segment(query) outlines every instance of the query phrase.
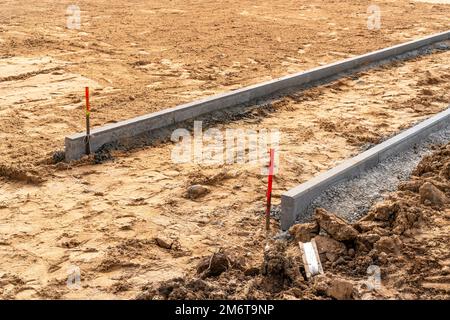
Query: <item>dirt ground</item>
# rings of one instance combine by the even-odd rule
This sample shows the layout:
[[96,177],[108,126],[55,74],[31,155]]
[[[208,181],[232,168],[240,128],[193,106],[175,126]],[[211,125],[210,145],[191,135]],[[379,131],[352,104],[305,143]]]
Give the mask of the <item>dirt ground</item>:
[[[448,234],[450,230],[450,212],[448,195],[450,190],[450,144],[436,147],[433,153],[423,158],[413,173],[411,179],[401,184],[398,191],[391,193],[386,200],[373,205],[366,217],[351,225],[323,209],[317,209],[312,222],[293,226],[289,231],[291,235],[290,240],[278,240],[269,244],[259,265],[251,262],[245,256],[220,250],[200,261],[196,271],[187,276],[175,278],[158,284],[150,282],[136,298],[143,299],[342,299],[433,299],[448,300],[450,296],[450,253],[448,245]],[[306,242],[315,239],[325,273],[308,279],[299,253],[298,242]]]
[[[0,14],[0,117],[2,125],[0,137],[0,295],[4,298],[141,298],[156,283],[192,273],[201,259],[222,248],[236,257],[244,257],[251,265],[262,260],[262,213],[264,209],[265,179],[254,165],[207,166],[192,164],[179,165],[171,162],[171,143],[115,154],[115,160],[101,164],[48,164],[54,152],[63,148],[63,137],[83,129],[83,89],[88,84],[92,89],[93,123],[99,125],[162,109],[212,94],[229,90],[448,29],[449,5],[404,1],[381,1],[382,29],[370,32],[366,26],[368,4],[357,1],[285,1],[260,1],[257,6],[249,1],[172,1],[169,9],[162,2],[138,3],[127,1],[80,1],[82,26],[80,31],[65,29],[65,10],[69,2],[38,1],[33,7],[29,1],[6,1]],[[280,172],[275,178],[274,203],[278,204],[282,192],[393,134],[445,108],[449,102],[450,51],[440,51],[429,55],[394,64],[272,101],[264,107],[250,108],[239,118],[215,126],[220,129],[231,128],[257,129],[272,128],[281,129]],[[193,184],[205,185],[210,192],[198,200],[186,199],[186,189]],[[66,283],[72,265],[81,270],[81,289],[69,288]]]
[[36,166],[52,152],[63,147],[64,136],[84,130],[83,87],[89,85],[94,89],[92,122],[95,126],[159,110],[213,94],[226,91],[367,52],[448,29],[448,5],[406,1],[376,1],[381,10],[381,30],[367,30],[367,11],[370,1],[258,1],[257,5],[251,1],[171,1],[168,8],[166,1],[139,2],[123,0],[103,1],[77,1],[81,14],[81,30],[66,29],[66,9],[72,1],[6,1],[2,2],[0,17],[0,120],[8,125],[1,131],[0,164],[26,166],[25,171],[39,170]]

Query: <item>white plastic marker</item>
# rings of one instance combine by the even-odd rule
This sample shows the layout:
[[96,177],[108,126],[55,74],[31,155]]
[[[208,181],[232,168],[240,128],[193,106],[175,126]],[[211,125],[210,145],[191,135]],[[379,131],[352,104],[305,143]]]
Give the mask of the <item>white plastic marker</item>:
[[302,257],[307,277],[309,279],[318,274],[323,274],[323,271],[318,252],[316,244],[314,239],[312,239],[311,242],[303,243],[299,243],[300,249],[302,253]]

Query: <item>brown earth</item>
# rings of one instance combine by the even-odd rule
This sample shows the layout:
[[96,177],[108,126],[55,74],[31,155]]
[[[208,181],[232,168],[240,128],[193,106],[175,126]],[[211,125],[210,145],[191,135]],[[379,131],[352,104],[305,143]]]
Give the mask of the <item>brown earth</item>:
[[[423,158],[409,181],[404,182],[397,191],[390,194],[386,200],[373,206],[366,217],[351,225],[320,208],[316,211],[315,220],[320,226],[312,236],[316,242],[325,273],[307,280],[296,239],[312,234],[309,224],[297,225],[290,228],[291,241],[280,240],[271,242],[260,263],[231,251],[228,256],[221,251],[222,260],[207,257],[199,264],[220,271],[212,274],[198,272],[188,276],[175,278],[161,283],[150,282],[136,298],[141,299],[336,299],[450,299],[450,250],[448,242],[450,227],[450,144],[436,148],[432,154]],[[423,192],[429,188],[432,192]]]
[[94,89],[92,125],[100,125],[163,109],[213,94],[226,91],[367,52],[448,29],[449,5],[408,1],[376,1],[381,10],[381,29],[377,31],[367,29],[368,7],[371,1],[311,1],[275,0],[254,2],[246,0],[232,1],[171,1],[169,8],[166,1],[139,2],[123,0],[77,1],[81,11],[81,30],[66,29],[66,10],[72,1],[38,1],[8,0],[3,2],[0,17],[0,121],[8,126],[0,132],[0,164],[27,164],[26,171],[50,158],[51,153],[63,147],[63,136],[84,130],[83,107],[83,87],[87,85]]
[[[98,125],[161,109],[208,95],[232,89],[448,29],[449,6],[401,1],[380,1],[383,25],[380,31],[367,31],[367,4],[357,1],[260,1],[257,6],[248,1],[218,2],[172,1],[170,10],[162,2],[140,3],[121,1],[79,1],[82,12],[82,30],[65,30],[65,10],[69,2],[39,1],[32,6],[29,1],[3,1],[0,17],[0,204],[0,297],[7,298],[133,298],[144,294],[155,284],[194,272],[200,260],[222,249],[230,259],[228,272],[234,272],[242,256],[259,267],[262,256],[265,177],[260,174],[259,166],[247,163],[218,166],[191,163],[177,165],[171,161],[172,143],[115,153],[112,161],[95,166],[90,159],[75,164],[53,163],[54,151],[63,148],[63,136],[83,129],[83,87],[88,84],[93,90],[93,122]],[[327,169],[373,144],[445,108],[449,100],[450,53],[446,51],[396,63],[306,91],[292,93],[247,110],[239,117],[223,118],[216,128],[265,129],[280,129],[282,136],[280,146],[280,170],[275,178],[274,203],[278,205],[281,192]],[[277,286],[296,283],[295,259],[275,258],[282,261],[281,267],[265,268],[278,273]],[[66,286],[69,266],[78,266],[81,272],[81,288],[73,289]],[[200,185],[208,189],[200,198],[185,196],[192,185]],[[279,227],[274,220],[272,224],[274,232]],[[288,247],[294,257],[298,250]]]

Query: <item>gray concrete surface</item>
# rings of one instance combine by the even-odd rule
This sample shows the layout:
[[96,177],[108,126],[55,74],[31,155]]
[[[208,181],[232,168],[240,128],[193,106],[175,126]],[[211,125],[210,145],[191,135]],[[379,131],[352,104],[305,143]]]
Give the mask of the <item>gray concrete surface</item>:
[[450,107],[444,111],[428,119],[368,150],[346,161],[326,172],[317,176],[310,180],[282,194],[281,203],[281,215],[280,220],[282,230],[286,230],[295,223],[296,220],[301,220],[307,218],[312,204],[318,197],[337,184],[360,176],[383,161],[417,146],[419,144],[431,134],[449,125],[450,121]]
[[[256,99],[268,96],[282,90],[294,87],[312,84],[317,81],[325,79],[369,64],[394,57],[432,44],[450,39],[450,30],[438,34],[369,53],[309,70],[240,89],[201,100],[185,104],[154,113],[119,122],[92,130],[91,139],[91,148],[93,152],[97,151],[103,144],[113,142],[119,139],[125,139],[169,125],[195,118],[204,114],[246,103]],[[84,142],[85,136],[83,132],[65,138],[65,155],[66,161],[75,160],[81,158],[85,152]]]

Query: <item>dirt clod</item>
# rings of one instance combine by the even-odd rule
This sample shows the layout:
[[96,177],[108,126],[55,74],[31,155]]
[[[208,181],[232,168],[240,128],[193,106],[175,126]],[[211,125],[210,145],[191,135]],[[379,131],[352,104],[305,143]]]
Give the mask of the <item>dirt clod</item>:
[[436,188],[433,184],[429,182],[425,182],[420,188],[419,191],[421,202],[424,203],[428,201],[433,205],[441,206],[447,203],[448,203],[448,199],[443,192]]
[[230,266],[230,262],[228,256],[223,252],[219,251],[219,252],[213,254],[212,256],[204,258],[205,259],[201,260],[197,266],[197,273],[205,277],[218,276],[227,270]]
[[347,280],[341,279],[336,278],[331,280],[329,286],[326,291],[327,295],[335,299],[340,300],[348,300],[352,298],[353,290],[353,284]]
[[344,220],[332,213],[327,212],[325,209],[319,208],[315,212],[315,219],[323,230],[327,232],[331,237],[338,241],[354,240],[358,236],[358,231],[356,230],[349,224]]
[[319,233],[320,228],[318,222],[314,221],[310,223],[296,224],[289,229],[289,233],[293,236],[296,242],[308,242]]
[[56,164],[65,160],[65,152],[63,151],[57,151],[52,154],[52,161],[55,165]]
[[317,248],[321,261],[327,261],[333,262],[341,256],[346,254],[346,248],[344,244],[331,238],[326,236],[319,235],[314,238],[316,243]]
[[390,201],[387,201],[376,205],[374,209],[373,210],[374,218],[377,220],[385,221],[390,219],[392,216],[396,214],[400,207],[398,203]]
[[166,237],[162,236],[159,236],[155,238],[156,244],[160,247],[166,249],[171,249],[173,244],[173,241],[170,239]]
[[383,237],[374,244],[374,248],[380,252],[390,253],[399,254],[402,244],[402,242],[399,237],[395,235],[396,236],[387,237]]
[[286,254],[286,243],[280,240],[278,240],[270,244],[264,253],[264,260],[261,268],[263,277],[263,285],[268,291],[277,292],[281,291],[286,285],[290,285],[299,281],[303,281],[302,275],[300,274],[298,262]]
[[206,187],[202,185],[193,185],[189,187],[187,191],[188,197],[192,200],[197,199],[209,193],[209,188]]

